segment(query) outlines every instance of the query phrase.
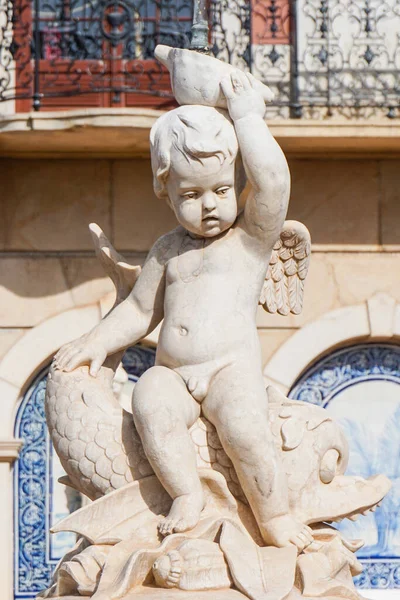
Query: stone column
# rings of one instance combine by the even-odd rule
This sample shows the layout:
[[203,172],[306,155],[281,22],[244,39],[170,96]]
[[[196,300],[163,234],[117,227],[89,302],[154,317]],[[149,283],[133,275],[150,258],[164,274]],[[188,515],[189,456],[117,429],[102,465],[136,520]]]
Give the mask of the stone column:
[[18,458],[19,452],[23,444],[22,440],[14,439],[0,439],[0,530],[2,533],[2,537],[0,545],[0,597],[5,600],[13,600],[13,552],[14,548],[13,541],[13,492],[12,469],[14,461]]

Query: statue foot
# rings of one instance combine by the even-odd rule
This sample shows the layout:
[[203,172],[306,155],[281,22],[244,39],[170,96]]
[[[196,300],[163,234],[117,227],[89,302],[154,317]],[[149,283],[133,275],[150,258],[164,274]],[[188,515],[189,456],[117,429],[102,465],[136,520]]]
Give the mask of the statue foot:
[[202,490],[200,491],[180,496],[179,496],[174,500],[168,516],[161,521],[158,527],[160,534],[164,536],[174,533],[179,533],[193,529],[198,524],[200,517],[200,515],[204,507],[204,496]]
[[309,527],[288,514],[279,516],[275,517],[268,521],[264,526],[260,527],[263,538],[266,544],[277,547],[286,547],[290,545],[295,545],[301,552],[314,541],[311,528]]

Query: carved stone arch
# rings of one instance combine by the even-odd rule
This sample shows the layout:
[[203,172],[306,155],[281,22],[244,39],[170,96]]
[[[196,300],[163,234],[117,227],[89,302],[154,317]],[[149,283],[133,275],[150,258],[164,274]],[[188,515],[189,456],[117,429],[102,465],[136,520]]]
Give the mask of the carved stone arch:
[[322,356],[339,347],[363,341],[393,340],[400,338],[400,305],[390,296],[381,293],[375,295],[363,303],[338,309],[327,313],[303,327],[292,336],[283,344],[267,363],[263,372],[265,380],[277,387],[284,393],[288,393],[295,382],[306,369]]
[[15,418],[19,402],[33,379],[48,362],[54,353],[64,344],[78,337],[96,325],[100,319],[100,308],[97,303],[86,307],[71,309],[48,319],[30,330],[14,345],[4,357],[0,365],[0,391],[2,399],[2,418],[0,422],[0,438],[12,437]]

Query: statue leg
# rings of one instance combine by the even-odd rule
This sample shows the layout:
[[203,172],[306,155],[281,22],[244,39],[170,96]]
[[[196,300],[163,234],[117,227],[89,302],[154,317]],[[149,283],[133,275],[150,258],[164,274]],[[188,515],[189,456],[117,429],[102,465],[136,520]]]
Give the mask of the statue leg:
[[163,535],[192,529],[197,523],[204,505],[203,491],[197,470],[195,450],[188,431],[200,414],[200,407],[189,393],[182,378],[172,370],[161,366],[155,366],[144,373],[135,386],[132,400],[133,416],[136,428],[139,434],[147,457],[161,483],[173,500],[169,515],[160,523],[159,530]]
[[207,397],[202,404],[203,413],[215,426],[225,451],[232,461],[242,487],[254,514],[265,542],[269,545],[282,546],[294,544],[301,550],[312,541],[311,530],[289,514],[287,482],[268,422],[268,400],[262,375],[250,365],[233,364],[220,371],[212,380]]

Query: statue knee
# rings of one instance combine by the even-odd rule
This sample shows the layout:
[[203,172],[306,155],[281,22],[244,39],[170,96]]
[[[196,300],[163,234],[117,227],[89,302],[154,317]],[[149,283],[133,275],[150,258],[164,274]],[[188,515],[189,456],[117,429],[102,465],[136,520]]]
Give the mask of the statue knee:
[[268,421],[265,415],[261,414],[256,416],[252,415],[251,419],[240,416],[236,418],[224,419],[219,428],[217,424],[221,441],[228,455],[231,449],[235,454],[239,451],[244,454],[248,453],[254,456],[263,456],[267,452],[267,448],[271,443],[272,435],[269,429]]
[[135,416],[139,416],[144,412],[149,412],[153,411],[158,397],[160,369],[164,369],[165,368],[156,366],[150,368],[140,377],[133,390],[132,399],[132,409]]
[[174,379],[175,375],[171,370],[161,366],[154,366],[147,370],[139,379],[134,388],[132,396],[132,410],[135,422],[139,421],[147,422],[148,419],[154,420],[154,415],[172,403],[172,398],[169,391]]

